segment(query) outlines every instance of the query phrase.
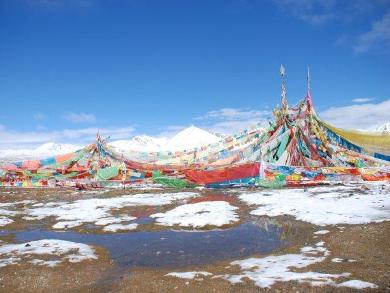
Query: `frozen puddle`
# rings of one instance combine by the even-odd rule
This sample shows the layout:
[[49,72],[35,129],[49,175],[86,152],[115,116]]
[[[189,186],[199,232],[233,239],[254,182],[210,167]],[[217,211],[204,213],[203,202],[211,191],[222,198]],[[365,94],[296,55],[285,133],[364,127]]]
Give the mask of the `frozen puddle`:
[[368,183],[366,188],[360,187],[353,188],[349,186],[321,187],[306,190],[302,189],[290,189],[272,190],[264,192],[242,194],[238,197],[247,204],[257,206],[250,214],[262,216],[265,215],[272,217],[282,215],[290,215],[296,217],[296,219],[312,223],[317,225],[352,224],[363,224],[371,222],[378,222],[390,220],[390,185],[368,185]]
[[[94,249],[90,246],[85,244],[55,239],[44,239],[20,244],[7,244],[0,246],[0,267],[1,267],[23,263],[29,263],[35,265],[41,265],[53,267],[60,263],[66,261],[74,263],[89,259],[97,259]],[[46,256],[46,259],[41,259],[42,256]]]
[[260,223],[252,223],[248,222],[229,229],[203,231],[169,230],[149,232],[143,231],[109,234],[99,234],[79,233],[71,231],[60,232],[52,231],[34,231],[14,232],[15,240],[19,242],[33,241],[44,238],[59,239],[99,246],[108,250],[112,259],[121,266],[126,267],[136,266],[157,267],[183,267],[191,265],[200,265],[222,260],[247,257],[256,253],[270,253],[274,250],[287,245],[290,235],[285,233],[295,233],[299,232],[298,228],[289,223],[279,223],[265,219]]

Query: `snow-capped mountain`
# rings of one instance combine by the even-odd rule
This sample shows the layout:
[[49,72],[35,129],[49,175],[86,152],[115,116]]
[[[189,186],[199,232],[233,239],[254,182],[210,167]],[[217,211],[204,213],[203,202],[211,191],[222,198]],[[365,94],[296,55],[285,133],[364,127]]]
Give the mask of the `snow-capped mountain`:
[[171,150],[176,150],[191,149],[202,146],[217,142],[221,140],[219,137],[204,130],[194,126],[190,126],[176,134],[175,136],[170,139],[164,149]]
[[0,150],[0,161],[15,161],[31,159],[38,159],[57,155],[62,154],[73,152],[81,148],[81,147],[76,145],[70,144],[62,144],[50,142],[51,143],[46,143],[36,148],[32,149],[10,149]]
[[80,149],[80,147],[76,145],[70,144],[61,144],[50,142],[51,143],[46,143],[36,148],[35,151],[36,153],[47,154],[49,153],[54,154],[63,154],[73,152],[79,149]]
[[162,138],[157,138],[145,135],[138,135],[140,136],[136,136],[129,140],[120,140],[114,141],[109,143],[109,145],[113,146],[120,150],[125,150],[144,151],[149,152],[156,151],[162,148],[163,148],[163,146],[167,144],[168,140],[168,139],[164,137]]
[[129,151],[129,150],[150,152],[159,151],[172,151],[188,149],[193,149],[193,148],[214,143],[222,139],[221,138],[202,129],[198,128],[194,126],[191,126],[181,131],[171,138],[161,137],[163,138],[158,138],[145,135],[136,136],[129,140],[120,140],[111,142],[110,145],[115,147],[122,151]]
[[385,134],[390,134],[390,122],[388,122],[380,126],[375,129],[375,132],[377,132]]
[[[158,151],[174,151],[187,149],[191,149],[220,141],[222,137],[210,133],[194,126],[191,126],[181,131],[171,138],[164,137],[160,138],[144,135],[136,136],[129,140],[119,140],[108,143],[122,152],[131,151],[153,152]],[[76,151],[82,147],[70,144],[61,144],[50,142],[51,143],[46,143],[34,149],[14,149],[0,150],[0,161],[11,162],[22,160],[34,159],[38,159]]]

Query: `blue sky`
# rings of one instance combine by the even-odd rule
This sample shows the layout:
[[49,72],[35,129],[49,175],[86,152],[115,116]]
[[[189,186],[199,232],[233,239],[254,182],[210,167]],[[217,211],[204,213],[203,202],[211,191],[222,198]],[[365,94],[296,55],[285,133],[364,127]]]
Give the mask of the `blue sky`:
[[90,141],[98,129],[105,134],[111,134],[114,139],[128,138],[137,134],[166,135],[192,124],[217,132],[235,132],[257,121],[262,122],[268,118],[273,107],[279,103],[280,89],[279,67],[282,62],[287,70],[287,95],[290,102],[295,103],[306,94],[306,67],[310,65],[312,76],[312,92],[317,112],[335,125],[350,128],[369,129],[390,120],[390,1],[280,0],[171,1],[111,0],[0,0],[0,147],[35,145],[49,141],[79,143]]

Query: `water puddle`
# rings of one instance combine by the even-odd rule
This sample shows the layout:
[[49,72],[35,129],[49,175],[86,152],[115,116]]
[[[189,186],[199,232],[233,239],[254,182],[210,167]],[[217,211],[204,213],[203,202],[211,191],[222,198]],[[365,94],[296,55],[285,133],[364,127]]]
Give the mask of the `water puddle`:
[[44,230],[22,231],[8,231],[14,235],[17,242],[25,242],[42,239],[59,239],[95,245],[102,246],[108,250],[112,259],[121,267],[141,266],[146,267],[173,267],[177,268],[194,265],[202,265],[218,261],[242,258],[258,253],[266,254],[287,244],[292,223],[282,223],[264,218],[257,218],[232,228],[223,230],[195,231],[182,230],[178,231],[173,230],[153,231],[155,232],[145,231],[109,234],[87,234],[68,231],[60,232]]

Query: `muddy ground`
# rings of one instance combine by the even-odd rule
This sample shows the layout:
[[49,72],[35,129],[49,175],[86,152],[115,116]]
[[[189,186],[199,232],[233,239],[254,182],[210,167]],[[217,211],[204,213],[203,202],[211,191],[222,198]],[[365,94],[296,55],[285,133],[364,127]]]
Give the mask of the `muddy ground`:
[[[165,276],[168,272],[177,271],[206,271],[218,275],[239,272],[239,267],[229,265],[234,258],[205,265],[173,268],[130,267],[132,268],[121,267],[111,260],[108,252],[102,247],[95,247],[98,256],[98,260],[89,260],[78,263],[65,262],[54,267],[36,266],[25,264],[12,265],[0,268],[0,292],[7,292],[264,292],[352,292],[360,290],[330,286],[314,287],[308,284],[293,282],[282,282],[274,284],[271,288],[257,288],[252,281],[247,280],[239,284],[233,284],[221,278],[201,277],[189,280]],[[301,269],[303,271],[313,271],[325,273],[338,273],[348,272],[352,275],[347,279],[359,279],[379,285],[377,289],[364,289],[368,292],[390,292],[390,222],[374,223],[363,225],[343,225],[320,227],[307,223],[296,221],[289,217],[280,217],[284,220],[293,221],[299,226],[300,233],[289,240],[289,245],[272,252],[274,254],[298,253],[300,248],[306,245],[311,245],[319,241],[324,241],[331,254],[326,260]],[[34,190],[12,190],[15,199],[20,200],[28,198],[40,199],[53,198],[60,200],[65,197],[75,199],[85,196],[72,190]],[[334,257],[356,260],[353,262],[347,262],[335,263],[330,260]],[[23,229],[17,221],[10,227],[2,227],[2,231],[9,229]],[[324,229],[331,231],[324,235],[313,235],[314,231]],[[7,235],[0,237],[4,242],[13,242],[12,236]],[[121,191],[111,191],[107,196],[118,195]],[[261,256],[257,254],[252,256]]]

